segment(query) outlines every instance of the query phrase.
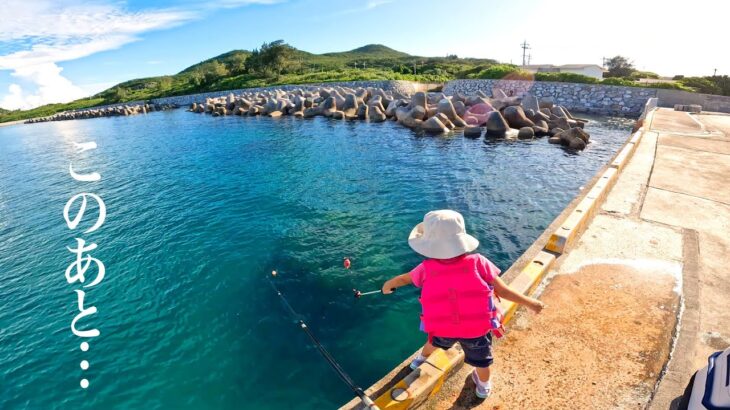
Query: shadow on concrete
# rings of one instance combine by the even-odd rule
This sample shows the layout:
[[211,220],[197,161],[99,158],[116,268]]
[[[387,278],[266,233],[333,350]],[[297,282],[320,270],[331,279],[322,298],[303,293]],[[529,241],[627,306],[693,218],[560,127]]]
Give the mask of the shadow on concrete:
[[460,394],[456,400],[450,408],[450,410],[471,409],[476,407],[484,403],[485,399],[481,399],[476,396],[475,391],[475,385],[470,376],[464,380],[464,384],[461,390]]
[[368,394],[373,399],[377,398],[384,394],[391,388],[401,380],[408,376],[412,372],[420,372],[420,370],[412,371],[408,365],[404,365],[397,373],[388,375],[389,381],[373,391],[369,391]]

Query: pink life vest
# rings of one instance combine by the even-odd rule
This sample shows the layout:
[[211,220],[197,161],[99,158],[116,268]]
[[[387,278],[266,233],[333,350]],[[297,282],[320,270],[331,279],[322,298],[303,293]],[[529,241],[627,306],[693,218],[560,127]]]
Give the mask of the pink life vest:
[[496,337],[501,337],[503,332],[501,321],[503,316],[495,304],[493,287],[480,276],[477,266],[480,262],[479,254],[469,254],[451,263],[444,263],[437,260],[429,259],[424,261],[425,276],[420,300],[422,305],[422,317],[425,332],[431,337],[472,338],[483,336],[491,330]]

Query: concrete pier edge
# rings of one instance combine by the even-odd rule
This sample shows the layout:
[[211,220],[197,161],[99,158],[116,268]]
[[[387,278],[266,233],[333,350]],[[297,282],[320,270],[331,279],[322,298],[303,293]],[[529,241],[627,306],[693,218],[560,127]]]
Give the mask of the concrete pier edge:
[[[611,160],[594,175],[579,195],[574,198],[534,243],[512,265],[502,276],[504,280],[517,290],[527,295],[532,294],[545,277],[555,261],[561,254],[566,253],[577,240],[602,204],[624,166],[631,157],[644,132],[643,124],[651,124],[656,106],[656,102],[651,99],[647,103],[638,128],[627,139],[624,145]],[[404,409],[415,408],[437,393],[446,379],[463,365],[464,356],[458,345],[446,351],[437,350],[428,361],[412,372],[408,365],[418,351],[405,360],[380,380],[367,389],[366,393],[373,398],[380,409]],[[505,326],[510,322],[518,306],[510,301],[501,301],[501,306],[505,315]],[[340,407],[341,410],[364,409],[358,397]],[[428,362],[439,362],[438,367]]]
[[693,368],[692,359],[695,355],[695,336],[700,332],[699,273],[699,235],[697,231],[690,229],[683,229],[683,255],[681,308],[679,314],[678,323],[675,329],[675,339],[673,348],[670,354],[670,358],[663,371],[658,381],[653,395],[647,408],[651,410],[677,409],[681,397],[677,397],[676,392],[683,391],[687,382],[686,378],[687,370]]

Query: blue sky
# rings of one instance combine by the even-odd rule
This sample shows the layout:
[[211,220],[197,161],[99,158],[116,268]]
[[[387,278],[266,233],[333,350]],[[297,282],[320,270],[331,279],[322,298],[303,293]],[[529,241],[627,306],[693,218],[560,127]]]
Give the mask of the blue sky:
[[134,78],[175,73],[194,63],[234,49],[252,49],[267,41],[283,39],[297,48],[316,53],[347,50],[371,43],[380,43],[415,55],[438,56],[454,53],[460,56],[496,58],[501,61],[519,63],[521,59],[520,43],[526,39],[531,45],[532,63],[601,63],[601,58],[621,54],[631,58],[637,67],[663,74],[710,75],[716,67],[721,74],[730,74],[730,54],[713,47],[722,46],[727,37],[724,20],[730,10],[730,3],[699,0],[675,6],[670,2],[617,0],[609,2],[513,0],[509,1],[467,0],[452,1],[422,0],[367,0],[363,1],[287,0],[142,1],[97,0],[4,0],[0,20],[0,108],[28,108],[45,103],[67,101],[97,92],[117,83]]

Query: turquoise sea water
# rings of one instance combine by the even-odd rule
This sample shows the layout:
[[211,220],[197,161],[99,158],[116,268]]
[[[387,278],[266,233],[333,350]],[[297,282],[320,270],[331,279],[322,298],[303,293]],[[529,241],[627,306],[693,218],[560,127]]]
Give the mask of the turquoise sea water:
[[[430,209],[451,208],[464,213],[468,229],[482,242],[479,249],[505,271],[628,137],[628,121],[603,119],[588,126],[594,142],[582,154],[571,154],[543,139],[527,142],[420,136],[393,123],[338,122],[322,119],[212,117],[177,111],[135,116],[0,127],[0,409],[33,409],[215,409],[334,408],[352,396],[284,310],[264,278],[273,268],[279,271],[278,285],[325,345],[357,382],[366,388],[420,346],[425,337],[418,330],[418,303],[413,289],[354,301],[351,289],[374,290],[388,277],[408,271],[421,260],[405,242],[412,227]],[[74,257],[65,247],[75,245],[75,234],[99,245],[93,253],[108,268],[103,283],[87,291],[86,304],[98,307],[98,313],[79,323],[100,328],[101,336],[89,340],[90,350],[82,353],[69,325],[77,312],[75,286],[67,283],[63,273]],[[98,193],[109,208],[106,223],[96,232],[85,235],[67,228],[61,213],[69,197],[82,191]],[[79,171],[99,171],[103,180],[92,183],[74,182],[67,172],[71,160]],[[76,155],[72,142],[97,141],[98,149]],[[341,268],[344,255],[353,258],[350,272]],[[78,387],[82,377],[91,381],[88,390]],[[89,370],[80,370],[80,360],[89,360]]]

